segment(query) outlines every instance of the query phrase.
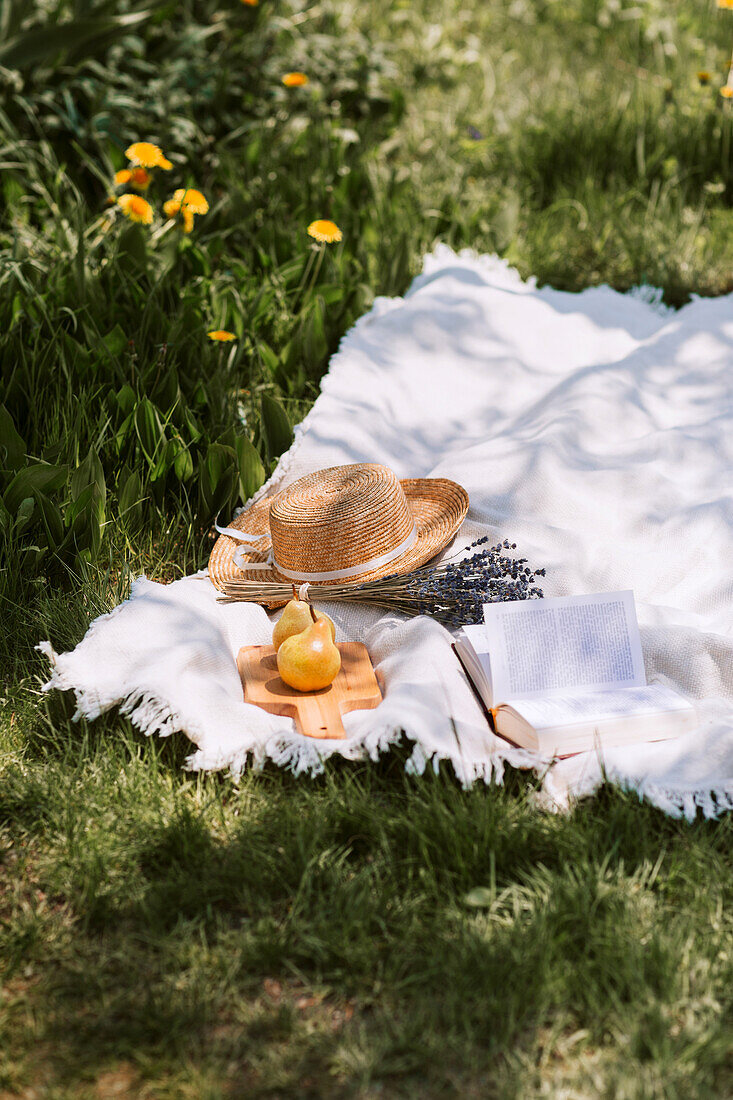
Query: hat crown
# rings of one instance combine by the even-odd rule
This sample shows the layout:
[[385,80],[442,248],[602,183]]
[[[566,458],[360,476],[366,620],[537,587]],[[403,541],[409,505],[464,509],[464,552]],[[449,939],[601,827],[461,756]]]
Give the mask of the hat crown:
[[414,519],[402,485],[392,470],[381,464],[360,463],[319,470],[303,477],[279,493],[272,502],[269,517],[273,553],[277,564],[293,572],[314,573],[357,566],[388,553],[402,544],[414,529]]

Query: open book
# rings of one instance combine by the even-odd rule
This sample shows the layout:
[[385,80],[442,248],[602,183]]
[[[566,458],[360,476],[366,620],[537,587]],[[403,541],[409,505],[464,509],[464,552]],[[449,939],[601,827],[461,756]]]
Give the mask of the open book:
[[581,596],[491,603],[484,606],[484,625],[465,626],[453,647],[482,705],[492,715],[496,732],[518,745],[549,755],[568,755],[594,748],[673,738],[698,724],[694,706],[676,691],[662,684],[647,684],[632,591]]

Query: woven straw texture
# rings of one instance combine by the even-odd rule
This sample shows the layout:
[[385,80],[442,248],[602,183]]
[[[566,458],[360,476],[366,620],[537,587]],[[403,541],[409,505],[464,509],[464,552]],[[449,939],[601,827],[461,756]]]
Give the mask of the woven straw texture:
[[[398,479],[388,467],[378,464],[360,463],[317,471],[296,481],[273,498],[263,498],[233,520],[228,526],[262,537],[262,543],[256,542],[259,553],[243,553],[244,561],[265,561],[272,546],[276,561],[286,569],[307,574],[354,567],[389,552],[409,536],[414,521],[417,537],[409,550],[382,566],[351,577],[344,583],[355,584],[396,573],[406,573],[426,563],[451,541],[468,511],[468,494],[458,483],[445,479]],[[243,571],[231,560],[239,543],[223,534],[214,545],[208,565],[211,581],[220,589],[230,580],[291,581],[275,569]]]

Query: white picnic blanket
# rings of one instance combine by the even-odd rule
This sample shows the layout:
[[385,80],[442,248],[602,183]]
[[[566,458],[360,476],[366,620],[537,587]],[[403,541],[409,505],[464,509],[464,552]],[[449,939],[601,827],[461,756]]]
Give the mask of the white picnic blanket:
[[649,679],[667,680],[698,701],[700,728],[675,741],[586,754],[552,765],[492,736],[451,650],[449,632],[426,616],[410,620],[370,609],[323,605],[336,622],[341,640],[364,639],[387,687],[379,708],[346,715],[347,741],[315,741],[296,734],[290,721],[244,704],[234,659],[240,645],[269,642],[272,623],[259,606],[219,603],[205,571],[166,586],[139,577],[127,601],[95,622],[73,652],[57,655],[48,641],[39,644],[54,666],[46,688],[74,689],[79,714],[92,718],[117,705],[145,734],[185,732],[197,748],[188,761],[192,769],[241,768],[270,759],[297,772],[316,773],[333,752],[354,759],[375,756],[404,735],[413,746],[407,767],[417,772],[446,758],[462,782],[501,780],[505,765],[535,768],[544,775],[544,796],[558,806],[596,789],[604,777],[647,798],[668,813],[693,817],[698,806],[708,818],[733,807],[733,297],[695,301],[676,313],[659,308],[652,294],[622,295],[604,287],[573,295],[525,282],[502,261],[438,247],[403,299],[380,299],[345,338],[322,384],[321,394],[263,492],[268,495],[313,469],[360,461],[385,462],[401,476],[445,476],[462,483],[470,494],[471,508],[453,550],[482,535],[513,541],[532,565],[547,567],[546,596],[634,588]]

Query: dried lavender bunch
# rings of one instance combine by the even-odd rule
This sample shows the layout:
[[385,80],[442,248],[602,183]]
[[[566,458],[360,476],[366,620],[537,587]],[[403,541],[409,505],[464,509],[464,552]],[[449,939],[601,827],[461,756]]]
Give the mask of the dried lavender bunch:
[[[516,544],[505,540],[456,562],[448,559],[435,566],[426,566],[407,574],[395,574],[373,580],[360,585],[326,584],[311,587],[310,598],[325,600],[351,600],[368,603],[408,615],[426,614],[452,627],[482,622],[484,603],[520,599],[541,598],[544,592],[535,584],[537,577],[545,577],[545,569],[530,569],[526,558],[515,558],[505,551],[516,551]],[[248,601],[279,606],[290,598],[292,585],[286,584],[243,580],[226,583],[220,602]],[[471,544],[467,550],[485,546],[490,540],[484,536]]]
[[[545,568],[531,570],[526,558],[515,558],[503,552],[516,550],[517,546],[506,539],[457,562],[449,562],[408,575],[408,590],[418,599],[418,614],[428,614],[451,626],[457,626],[483,622],[483,607],[484,603],[536,598],[543,598],[543,591],[535,584],[537,577],[545,577]],[[486,536],[475,541],[467,549],[484,546],[490,539]]]

